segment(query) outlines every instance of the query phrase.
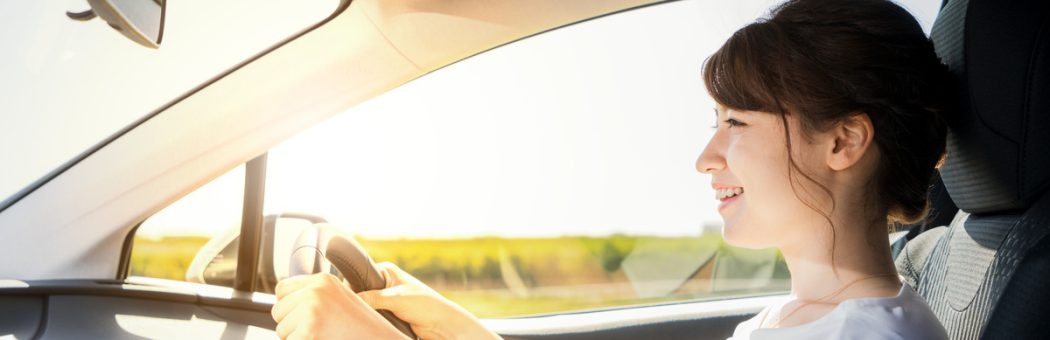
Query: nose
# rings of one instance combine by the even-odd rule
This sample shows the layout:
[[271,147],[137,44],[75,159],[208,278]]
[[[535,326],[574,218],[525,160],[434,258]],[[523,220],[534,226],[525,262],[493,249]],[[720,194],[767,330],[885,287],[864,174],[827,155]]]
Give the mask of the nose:
[[724,156],[724,148],[722,135],[721,131],[716,131],[715,135],[711,139],[699,156],[695,164],[697,171],[707,174],[712,174],[715,172],[722,170],[726,167],[726,162]]

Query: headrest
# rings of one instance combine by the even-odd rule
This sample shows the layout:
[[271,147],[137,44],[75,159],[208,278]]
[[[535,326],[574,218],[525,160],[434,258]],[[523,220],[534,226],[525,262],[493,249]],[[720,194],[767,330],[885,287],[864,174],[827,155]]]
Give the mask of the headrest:
[[948,153],[940,175],[951,197],[961,210],[972,213],[982,213],[1025,209],[1050,187],[1050,72],[1050,20],[1050,1],[952,0],[943,7],[931,34],[937,53],[957,78],[959,112],[949,115]]

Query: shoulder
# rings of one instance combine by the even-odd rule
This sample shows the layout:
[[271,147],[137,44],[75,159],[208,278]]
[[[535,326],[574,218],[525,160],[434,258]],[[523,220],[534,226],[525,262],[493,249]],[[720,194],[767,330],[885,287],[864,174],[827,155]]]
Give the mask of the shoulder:
[[738,324],[734,331],[733,335],[726,340],[747,340],[752,338],[752,332],[760,328],[760,325],[766,316],[771,307],[767,307],[752,318]]
[[904,285],[897,297],[856,299],[843,302],[833,313],[838,315],[829,319],[828,333],[832,338],[847,339],[947,339],[947,334],[943,327],[923,298],[917,294],[908,286]]
[[947,335],[943,327],[923,299],[905,285],[896,297],[851,299],[841,303],[832,311],[816,321],[799,326],[773,329],[764,328],[754,329],[755,324],[741,325],[734,336],[738,336],[743,331],[749,331],[750,339],[774,339],[778,340],[805,339],[947,339]]

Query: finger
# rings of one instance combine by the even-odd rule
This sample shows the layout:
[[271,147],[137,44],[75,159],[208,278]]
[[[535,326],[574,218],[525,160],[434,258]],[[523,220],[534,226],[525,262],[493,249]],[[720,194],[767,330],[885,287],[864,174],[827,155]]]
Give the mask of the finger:
[[287,278],[279,281],[275,287],[275,295],[278,300],[291,293],[298,290],[307,285],[311,282],[312,275],[301,275]]
[[373,309],[388,309],[386,308],[377,307],[383,305],[383,303],[379,301],[383,299],[380,295],[380,290],[374,290],[372,291],[366,291],[358,293],[357,294],[361,299],[363,301]]
[[402,284],[409,281],[408,278],[412,277],[406,272],[393,263],[384,261],[377,264],[377,268],[386,281],[386,287],[389,288]]
[[298,290],[288,295],[283,299],[277,302],[271,309],[271,315],[275,321],[279,323],[292,311],[299,305],[302,298],[307,290]]
[[294,333],[298,326],[299,320],[294,313],[277,324],[275,331],[279,338],[284,339],[288,339],[292,333]]
[[400,280],[391,271],[390,267],[394,266],[392,263],[384,261],[375,264],[376,269],[383,278],[385,282],[386,286],[385,288],[389,288],[400,284]]
[[280,339],[289,339],[288,334],[295,329],[289,322],[281,322],[283,323],[278,323],[275,329],[275,332]]
[[322,290],[326,290],[334,288],[343,288],[344,286],[334,275],[327,273],[318,273],[314,274],[294,277],[294,280],[291,280],[282,287],[280,293],[276,289],[280,287],[275,287],[275,295],[280,299],[295,292],[296,291],[308,288],[317,288]]
[[[420,305],[410,306],[406,303],[402,303],[402,296],[395,296],[391,297],[383,296],[382,290],[374,290],[357,293],[358,297],[366,304],[369,305],[371,311],[375,312],[378,316],[383,317],[377,313],[380,310],[386,310],[394,314],[394,316],[408,323],[413,332],[417,333],[417,336],[422,334],[420,329],[418,328],[420,323],[426,323],[428,319],[418,314],[424,312],[428,309]],[[424,339],[428,337],[420,337],[417,339]],[[403,308],[400,306],[408,306]]]
[[396,313],[402,309],[406,287],[407,286],[397,286],[395,287],[379,290],[366,291],[357,293],[358,297],[373,309],[382,309],[389,310]]
[[[285,340],[323,340],[330,339],[330,337],[326,338],[322,337],[310,331],[305,328],[300,328],[291,333]],[[361,337],[352,335],[345,338],[352,339],[356,339]]]

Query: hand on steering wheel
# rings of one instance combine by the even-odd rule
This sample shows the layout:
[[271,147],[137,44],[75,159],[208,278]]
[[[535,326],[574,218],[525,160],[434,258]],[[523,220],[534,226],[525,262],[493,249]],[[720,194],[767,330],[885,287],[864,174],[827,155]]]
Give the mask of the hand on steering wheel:
[[[313,274],[327,271],[330,264],[336,268],[346,279],[354,293],[387,288],[386,280],[377,270],[373,261],[353,238],[328,224],[315,224],[302,231],[295,242],[290,261],[289,276]],[[417,338],[408,323],[398,318],[388,310],[380,310],[377,312],[386,319],[396,328],[410,338]]]
[[345,338],[378,339],[409,339],[399,331],[337,278],[329,273],[320,273],[311,275],[302,275],[288,278],[279,282],[275,291],[278,301],[270,312],[277,323],[276,332],[281,339],[338,339]]
[[[364,251],[352,238],[341,233],[333,227],[319,223],[300,234],[293,252],[290,275],[322,273],[318,274],[294,276],[279,282],[276,288],[277,301],[271,313],[278,324],[276,333],[283,338],[336,338],[350,336],[361,338],[389,339],[419,336],[424,339],[499,339],[499,336],[485,328],[474,316],[391,263],[374,264]],[[327,272],[329,263],[337,268],[348,279],[349,288]],[[394,322],[403,322],[406,328],[394,328]],[[411,333],[398,333],[406,329]]]

